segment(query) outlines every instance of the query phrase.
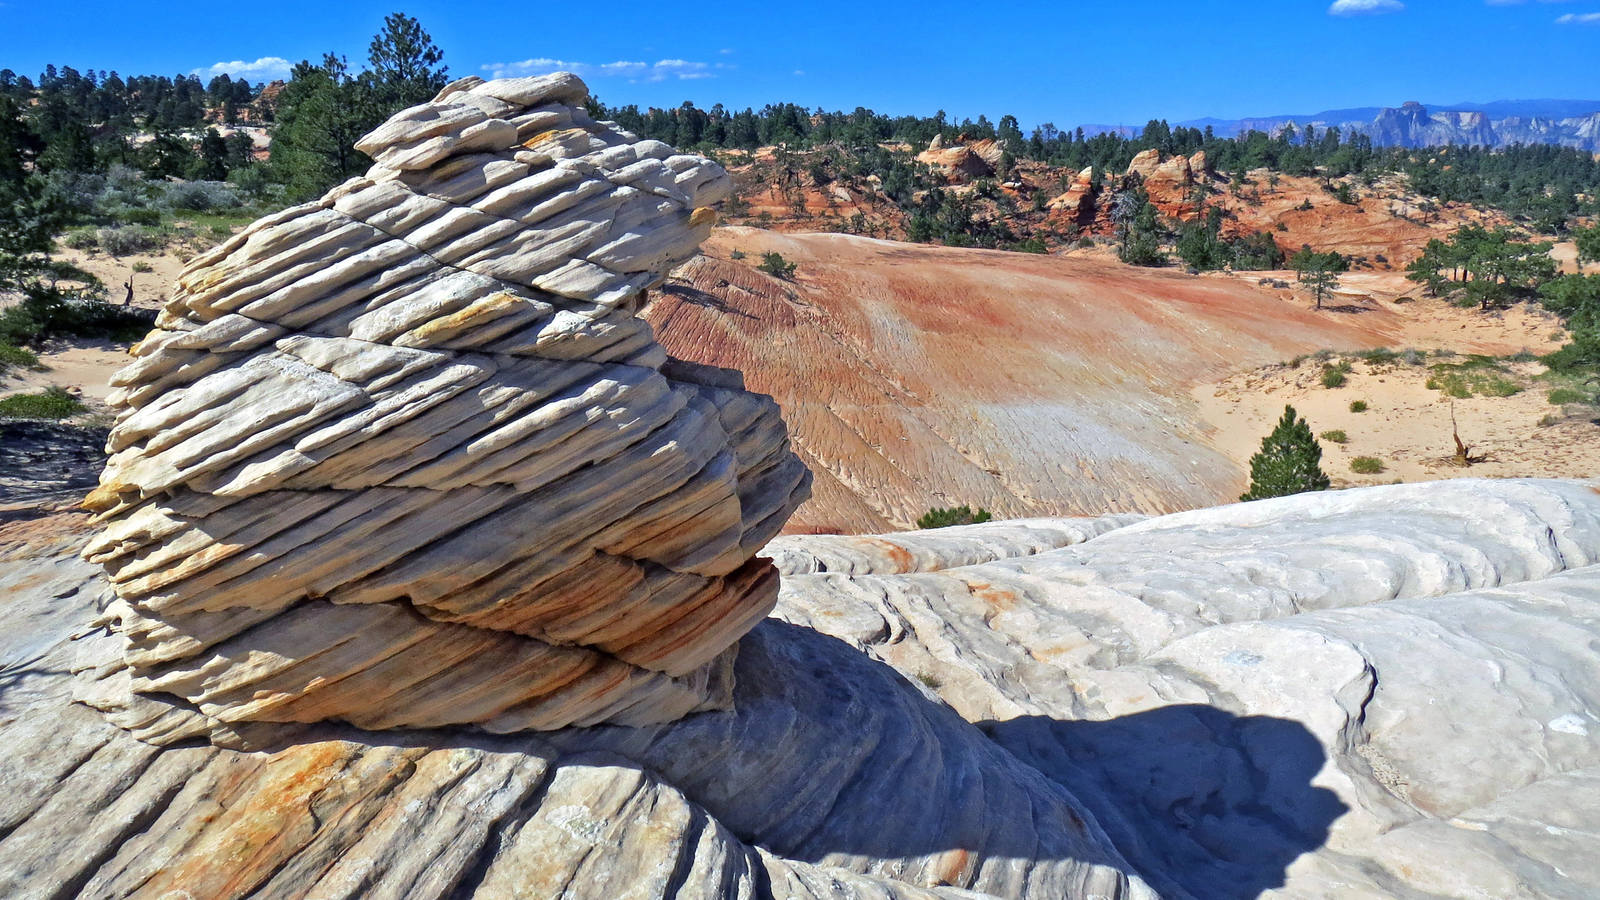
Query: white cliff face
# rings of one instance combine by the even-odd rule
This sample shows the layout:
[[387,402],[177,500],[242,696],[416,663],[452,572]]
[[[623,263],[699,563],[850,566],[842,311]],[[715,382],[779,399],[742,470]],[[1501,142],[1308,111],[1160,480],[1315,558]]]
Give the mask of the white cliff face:
[[733,643],[772,608],[777,572],[753,556],[808,494],[809,474],[791,452],[774,402],[744,391],[739,374],[670,360],[635,313],[645,292],[697,249],[731,183],[718,165],[590,120],[580,107],[588,89],[571,74],[537,78],[454,82],[433,101],[401,112],[358,143],[377,165],[318,200],[261,220],[191,265],[135,361],[113,379],[118,417],[101,486],[87,500],[101,527],[84,556],[105,569],[116,598],[94,688],[83,697],[147,740],[167,743],[197,737],[243,746],[275,724],[339,720],[372,729],[468,724],[494,732],[663,721],[727,704]]
[[107,581],[75,553],[91,529],[79,514],[0,526],[0,778],[0,895],[445,898],[462,896],[883,898],[1296,897],[1591,897],[1600,885],[1600,491],[1584,482],[1462,480],[1304,495],[1166,516],[1017,521],[874,537],[780,538],[771,548],[786,572],[778,611],[741,641],[729,708],[658,724],[492,735],[466,728],[374,732],[331,721],[279,732],[266,750],[150,746],[70,698],[97,670],[68,674]]

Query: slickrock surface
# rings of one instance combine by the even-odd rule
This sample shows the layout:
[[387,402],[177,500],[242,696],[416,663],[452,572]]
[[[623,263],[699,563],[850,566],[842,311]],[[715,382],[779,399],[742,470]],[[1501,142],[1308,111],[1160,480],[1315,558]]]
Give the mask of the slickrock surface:
[[501,736],[461,729],[371,732],[329,722],[313,725],[262,751],[151,746],[71,699],[76,640],[107,590],[103,574],[76,554],[92,527],[81,514],[0,525],[0,886],[0,897],[392,898],[408,900],[455,897],[616,898],[751,897],[916,900],[995,897],[1155,897],[1077,799],[883,665],[831,637],[769,618],[743,639],[737,659],[734,708],[641,728],[597,727]]
[[777,611],[740,643],[733,707],[654,726],[493,735],[463,729],[374,732],[321,722],[264,751],[151,746],[71,700],[75,640],[109,594],[103,573],[75,553],[92,529],[81,513],[0,524],[0,895],[10,897],[530,897],[1025,898],[1154,897],[1595,897],[1600,883],[1600,485],[1578,481],[1457,481],[1322,493],[1145,519],[1039,520],[879,538],[782,538],[773,549],[791,571]]
[[[1286,896],[1593,897],[1600,893],[1600,574],[1600,483],[1464,480],[1314,494],[1170,515],[1120,527],[1064,549],[945,571],[925,558],[914,575],[786,574],[778,616],[841,638],[935,689],[964,718],[1088,804],[1126,858],[1163,896],[1240,897],[1279,887]],[[813,557],[825,569],[854,542],[859,556],[877,556],[880,538],[831,538]],[[1014,523],[965,528],[971,541],[993,530],[996,549],[1015,545]],[[780,540],[789,569],[805,572],[807,537]]]
[[730,182],[718,165],[588,119],[582,81],[567,75],[453,83],[432,102],[403,111],[357,143],[377,164],[322,198],[261,220],[191,264],[133,363],[113,378],[111,458],[89,501],[100,529],[84,555],[105,569],[117,597],[91,655],[95,682],[82,697],[146,740],[167,743],[199,737],[238,746],[278,736],[270,724],[338,720],[373,729],[471,724],[495,733],[607,722],[642,725],[728,704],[733,645],[775,602],[777,571],[754,555],[807,495],[810,475],[792,453],[775,403],[744,391],[739,374],[671,360],[636,313],[645,294],[706,237]]

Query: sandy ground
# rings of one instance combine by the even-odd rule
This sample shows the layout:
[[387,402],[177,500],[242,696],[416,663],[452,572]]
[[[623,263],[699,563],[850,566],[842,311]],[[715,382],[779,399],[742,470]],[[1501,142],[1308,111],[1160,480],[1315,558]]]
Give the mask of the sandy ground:
[[[0,375],[0,397],[21,393],[35,393],[51,386],[61,386],[80,396],[93,413],[100,411],[110,390],[109,376],[128,363],[127,345],[100,340],[80,341],[57,340],[38,354],[43,370],[31,370],[15,367]],[[62,260],[74,264],[99,277],[106,284],[106,300],[120,305],[125,297],[125,283],[132,276],[134,289],[134,306],[154,309],[160,307],[185,264],[171,251],[115,257],[96,251],[88,252],[63,248],[56,255]],[[132,268],[137,261],[147,264],[152,271],[135,273]]]
[[[107,301],[118,304],[122,303],[126,296],[125,283],[132,277],[134,290],[134,305],[155,308],[163,303],[185,264],[175,255],[166,251],[155,254],[134,254],[122,257],[115,257],[99,251],[83,251],[63,248],[56,256],[85,270],[99,278],[105,284]],[[152,271],[135,273],[133,269],[136,263],[145,263]]]
[[12,368],[0,376],[0,396],[41,391],[50,386],[61,386],[83,398],[92,409],[104,403],[111,389],[107,381],[112,374],[130,361],[126,345],[102,341],[60,342],[38,356],[43,370]]
[[[1324,303],[1326,314],[1359,317],[1379,311],[1384,312],[1388,346],[1399,348],[1444,349],[1504,356],[1525,351],[1541,355],[1556,350],[1567,340],[1559,319],[1533,304],[1518,304],[1508,309],[1484,313],[1474,308],[1462,309],[1435,298],[1421,296],[1416,285],[1399,272],[1363,272],[1340,275],[1340,287]],[[1314,307],[1314,299],[1306,289],[1295,282],[1294,271],[1214,273],[1204,277],[1235,278],[1255,285],[1264,278],[1289,285],[1285,288],[1264,287],[1284,302]]]
[[[1544,370],[1539,363],[1510,364],[1513,376],[1528,386],[1515,396],[1453,399],[1425,386],[1430,374],[1427,365],[1353,363],[1345,386],[1328,389],[1321,384],[1322,362],[1309,360],[1296,367],[1276,364],[1195,388],[1192,393],[1209,427],[1210,442],[1245,467],[1288,405],[1292,405],[1319,435],[1330,430],[1344,430],[1348,439],[1344,445],[1322,438],[1323,468],[1336,487],[1462,477],[1593,477],[1600,469],[1600,427],[1592,422],[1593,407],[1552,405],[1546,400],[1550,385],[1536,377]],[[1452,408],[1462,440],[1481,461],[1463,469],[1453,463]],[[1350,461],[1357,456],[1377,457],[1385,467],[1378,475],[1353,474]],[[1349,409],[1352,401],[1365,400],[1369,408],[1360,414]]]
[[1572,241],[1556,242],[1552,249],[1550,255],[1557,261],[1560,271],[1564,273],[1600,274],[1600,265],[1592,262],[1580,267],[1577,260],[1576,246]]

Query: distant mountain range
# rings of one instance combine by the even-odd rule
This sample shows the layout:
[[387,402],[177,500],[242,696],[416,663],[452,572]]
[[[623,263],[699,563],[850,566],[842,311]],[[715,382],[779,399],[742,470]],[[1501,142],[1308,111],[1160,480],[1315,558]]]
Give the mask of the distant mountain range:
[[[1542,99],[1427,105],[1409,101],[1399,107],[1367,107],[1331,110],[1310,114],[1288,114],[1237,119],[1202,118],[1175,123],[1182,126],[1200,128],[1211,127],[1218,136],[1232,137],[1252,130],[1275,134],[1292,123],[1298,130],[1310,124],[1320,130],[1335,126],[1345,133],[1366,133],[1377,145],[1411,147],[1462,145],[1501,147],[1517,144],[1552,144],[1600,152],[1600,100],[1568,100]],[[1086,134],[1117,133],[1130,138],[1140,133],[1140,126],[1084,125]]]

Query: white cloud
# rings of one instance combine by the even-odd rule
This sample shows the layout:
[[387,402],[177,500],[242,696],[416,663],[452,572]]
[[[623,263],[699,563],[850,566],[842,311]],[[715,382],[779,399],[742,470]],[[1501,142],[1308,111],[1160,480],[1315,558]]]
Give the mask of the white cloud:
[[1561,16],[1556,19],[1556,24],[1600,24],[1600,13],[1586,13],[1584,14],[1566,14]]
[[1345,16],[1368,14],[1380,14],[1400,11],[1404,9],[1404,4],[1396,0],[1336,0],[1328,7],[1328,13],[1332,15]]
[[587,78],[600,77],[622,77],[634,82],[657,82],[667,80],[692,80],[716,77],[718,70],[734,68],[728,64],[718,63],[714,64],[677,59],[665,59],[651,63],[640,61],[619,61],[597,64],[546,58],[535,58],[517,62],[485,64],[480,68],[495,78],[544,74],[560,71],[570,71]]
[[294,64],[282,57],[270,56],[251,61],[238,60],[226,62],[218,62],[208,67],[192,70],[192,74],[200,75],[205,81],[225,73],[234,78],[242,78],[252,81],[266,81],[274,79],[287,79]]
[[802,69],[793,70],[793,76],[803,76],[807,73]]

